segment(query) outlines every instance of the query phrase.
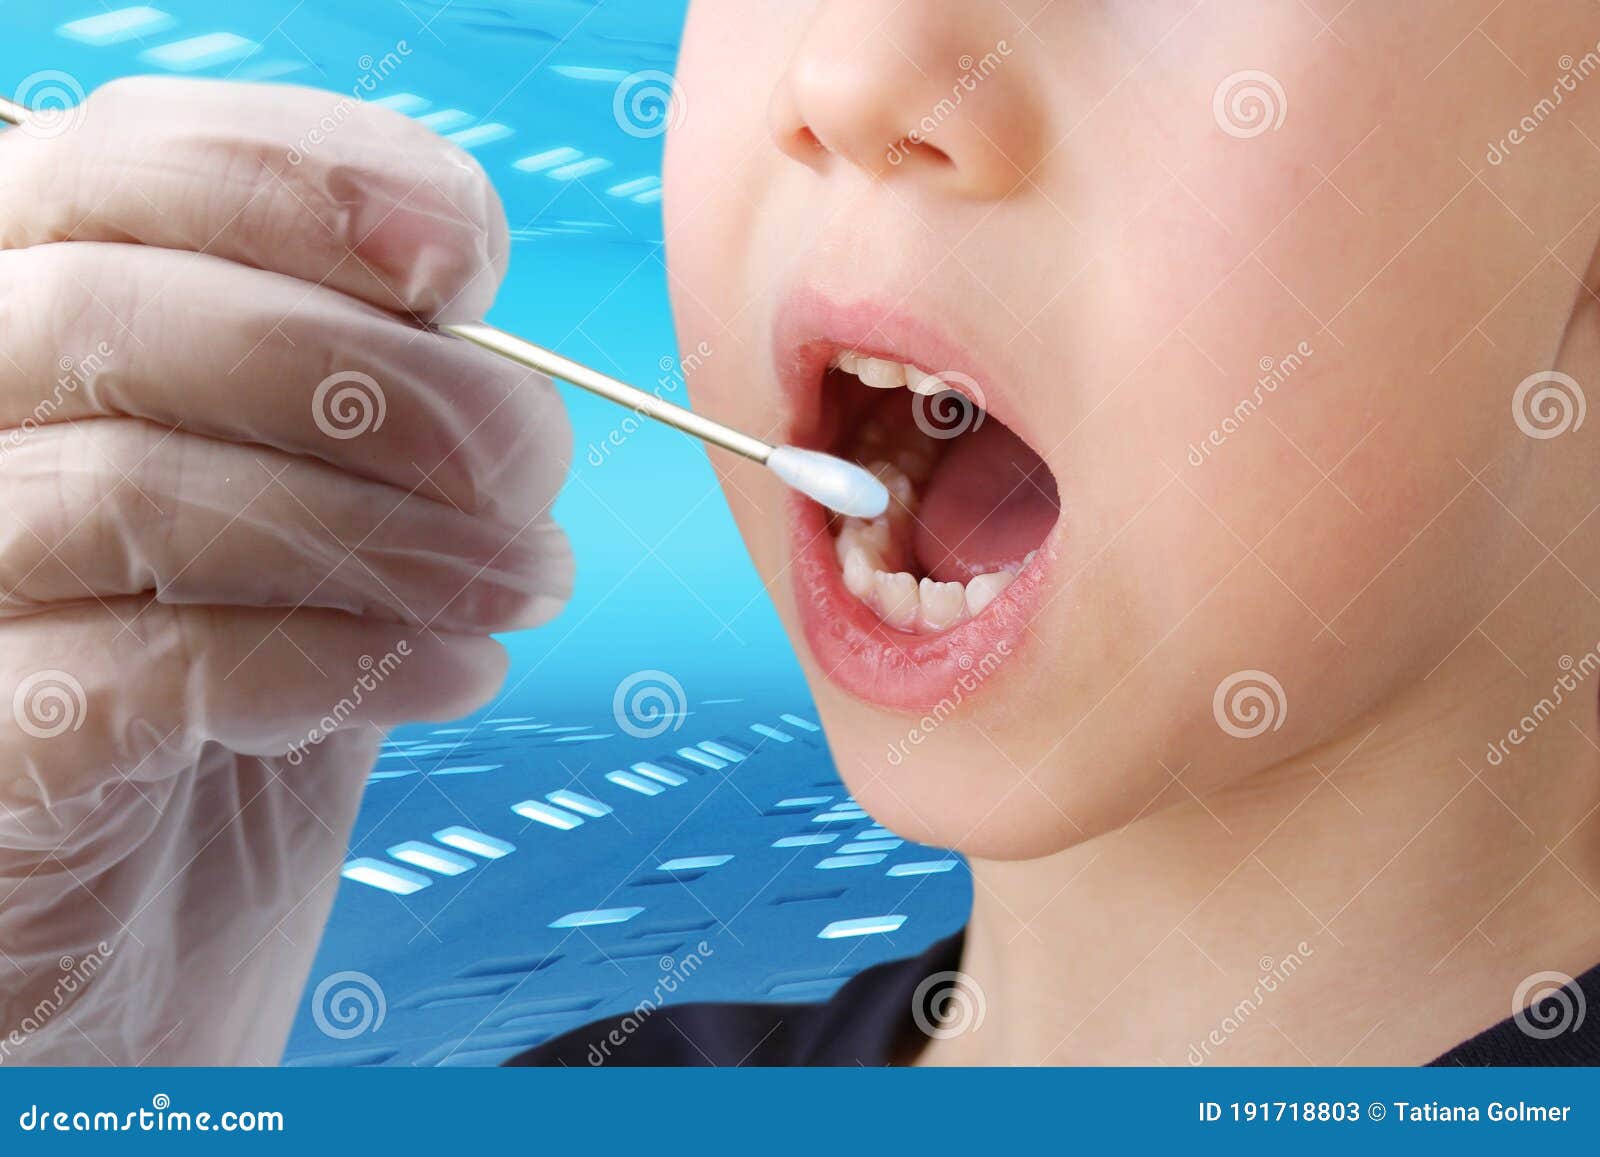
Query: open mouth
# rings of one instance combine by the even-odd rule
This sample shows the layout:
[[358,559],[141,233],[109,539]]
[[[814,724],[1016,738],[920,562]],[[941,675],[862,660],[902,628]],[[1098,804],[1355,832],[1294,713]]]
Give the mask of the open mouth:
[[1055,479],[1033,448],[983,409],[981,386],[964,375],[930,373],[914,365],[844,349],[832,354],[822,385],[822,412],[836,434],[829,452],[867,466],[891,491],[891,508],[873,520],[837,516],[829,521],[845,588],[893,630],[924,635],[945,632],[981,615],[1033,561],[1060,513]]
[[860,463],[881,478],[893,497],[888,512],[872,520],[839,516],[796,494],[790,504],[797,604],[807,642],[829,679],[860,698],[897,709],[920,709],[948,698],[977,671],[986,677],[1012,655],[1042,599],[1061,515],[1056,478],[1030,441],[1017,431],[1015,400],[999,396],[941,336],[912,319],[890,317],[868,306],[843,307],[801,296],[779,320],[775,350],[789,408],[790,442]]

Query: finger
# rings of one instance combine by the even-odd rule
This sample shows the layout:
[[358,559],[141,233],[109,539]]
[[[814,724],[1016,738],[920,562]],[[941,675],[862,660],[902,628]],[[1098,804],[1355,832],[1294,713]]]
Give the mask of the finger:
[[552,502],[571,462],[571,428],[559,395],[549,380],[453,338],[430,332],[334,291],[202,255],[120,244],[63,243],[0,253],[0,428],[0,454],[34,426],[99,415],[127,415],[228,440],[253,442],[319,458],[367,477],[448,501],[461,508],[521,523]]
[[[245,755],[302,759],[334,734],[407,722],[454,719],[485,704],[502,682],[507,664],[506,651],[491,639],[432,633],[320,610],[294,612],[125,604],[64,609],[0,626],[0,696],[12,709],[0,709],[0,749],[6,752],[7,771],[0,780],[0,846],[52,848],[74,824],[85,822],[107,786],[158,782],[193,767],[214,745]],[[147,626],[142,639],[118,630],[118,620],[136,617]]]
[[49,138],[14,132],[0,136],[0,248],[19,248],[58,240],[117,240],[201,252],[333,287],[387,309],[437,320],[474,320],[488,310],[506,268],[509,235],[499,198],[481,168],[464,151],[404,116],[346,95],[301,88],[144,77],[113,81],[91,94],[72,130]]
[[0,459],[0,488],[8,497],[0,512],[0,615],[29,615],[53,604],[155,593],[161,603],[263,607],[319,607],[450,631],[485,632],[540,625],[559,610],[571,590],[573,562],[564,534],[544,515],[519,526],[501,525],[383,484],[358,479],[311,460],[197,436],[125,418],[40,428]]

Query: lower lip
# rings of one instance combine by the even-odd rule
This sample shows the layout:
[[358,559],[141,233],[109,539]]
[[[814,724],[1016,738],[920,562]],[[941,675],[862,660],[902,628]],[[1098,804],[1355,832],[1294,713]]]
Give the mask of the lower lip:
[[907,711],[925,710],[957,694],[970,695],[978,690],[968,685],[974,677],[986,677],[1016,654],[1022,635],[1042,597],[1051,543],[1047,539],[1030,565],[977,617],[938,635],[913,635],[890,627],[845,587],[824,510],[811,500],[790,494],[788,513],[792,536],[793,580],[802,629],[813,655],[830,681],[855,697],[887,709]]

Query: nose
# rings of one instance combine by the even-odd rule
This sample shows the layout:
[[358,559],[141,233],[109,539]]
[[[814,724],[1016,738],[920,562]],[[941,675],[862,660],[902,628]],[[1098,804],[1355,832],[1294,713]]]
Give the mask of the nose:
[[768,119],[775,144],[788,156],[820,173],[845,164],[879,179],[915,182],[958,198],[998,200],[1018,188],[1041,158],[1044,111],[1019,43],[1006,38],[1000,18],[1005,6],[972,0],[821,0],[772,96]]

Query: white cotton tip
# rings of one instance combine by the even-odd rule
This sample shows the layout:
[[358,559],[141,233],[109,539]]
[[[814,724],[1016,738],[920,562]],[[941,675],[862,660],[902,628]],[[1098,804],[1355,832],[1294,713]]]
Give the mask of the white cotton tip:
[[773,449],[765,464],[789,486],[840,514],[867,519],[875,518],[888,510],[890,495],[884,484],[862,467],[827,454],[786,445]]

